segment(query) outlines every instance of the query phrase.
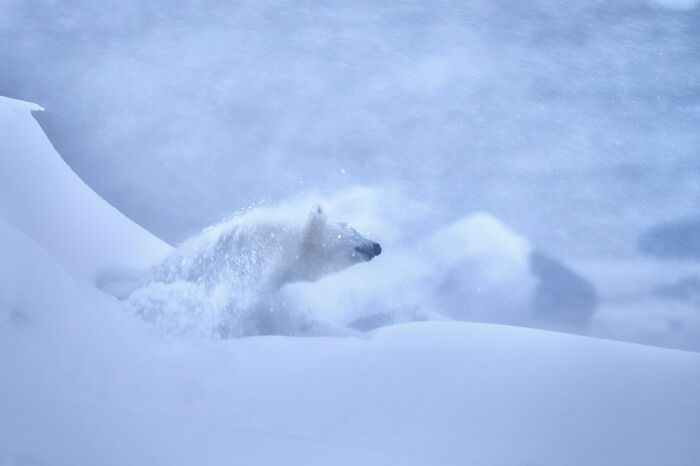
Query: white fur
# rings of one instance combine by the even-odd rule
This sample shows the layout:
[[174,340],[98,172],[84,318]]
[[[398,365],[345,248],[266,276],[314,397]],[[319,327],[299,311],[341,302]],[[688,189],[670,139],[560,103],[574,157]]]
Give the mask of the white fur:
[[289,283],[303,281],[313,281],[371,258],[355,249],[371,248],[375,243],[364,238],[346,224],[329,222],[318,206],[303,222],[294,222],[267,218],[259,212],[230,220],[209,228],[181,245],[166,260],[151,271],[145,284],[133,292],[127,302],[142,318],[170,330],[181,328],[184,332],[206,333],[212,331],[220,336],[233,336],[286,331],[279,328],[280,323],[292,317],[282,315],[284,310],[271,308],[270,299],[280,288]]

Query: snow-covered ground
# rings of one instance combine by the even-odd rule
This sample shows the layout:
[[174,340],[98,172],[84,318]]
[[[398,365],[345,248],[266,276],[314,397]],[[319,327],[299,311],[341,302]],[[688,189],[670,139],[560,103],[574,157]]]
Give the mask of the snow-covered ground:
[[[697,465],[700,455],[700,354],[526,328],[454,321],[405,323],[354,336],[309,338],[272,336],[217,340],[166,333],[146,324],[96,286],[104,277],[157,264],[171,248],[127,219],[88,188],[61,159],[30,114],[40,107],[5,98],[0,100],[0,424],[0,465],[280,464],[641,465]],[[291,296],[314,296],[314,291],[290,290]],[[378,231],[379,236],[392,236],[389,227]],[[346,281],[358,273],[349,268]]]

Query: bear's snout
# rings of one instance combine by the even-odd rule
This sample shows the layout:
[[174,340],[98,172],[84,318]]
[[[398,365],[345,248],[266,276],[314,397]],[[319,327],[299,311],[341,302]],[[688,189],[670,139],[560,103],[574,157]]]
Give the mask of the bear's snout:
[[355,247],[355,251],[361,253],[366,261],[368,261],[377,256],[381,254],[382,250],[380,245],[375,242],[369,242],[361,246]]

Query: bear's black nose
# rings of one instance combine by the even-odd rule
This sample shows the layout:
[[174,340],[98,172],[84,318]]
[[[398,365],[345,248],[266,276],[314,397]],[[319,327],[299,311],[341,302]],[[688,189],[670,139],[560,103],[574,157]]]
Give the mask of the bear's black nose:
[[381,254],[381,246],[377,243],[372,242],[368,242],[368,243],[355,247],[355,251],[361,253],[367,261]]

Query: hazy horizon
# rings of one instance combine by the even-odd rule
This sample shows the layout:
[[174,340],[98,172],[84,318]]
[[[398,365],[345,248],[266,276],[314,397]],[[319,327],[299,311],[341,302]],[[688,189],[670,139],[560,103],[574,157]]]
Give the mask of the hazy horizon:
[[69,2],[28,1],[5,4],[0,27],[0,94],[37,102],[48,109],[36,116],[64,159],[95,190],[131,218],[173,244],[251,204],[268,204],[309,192],[333,193],[354,185],[398,188],[410,199],[429,205],[433,213],[425,218],[430,229],[478,210],[488,211],[553,254],[577,258],[634,255],[636,238],[648,226],[697,214],[700,174],[697,169],[700,115],[700,23],[694,2],[597,1],[473,2],[326,3],[226,2]]

